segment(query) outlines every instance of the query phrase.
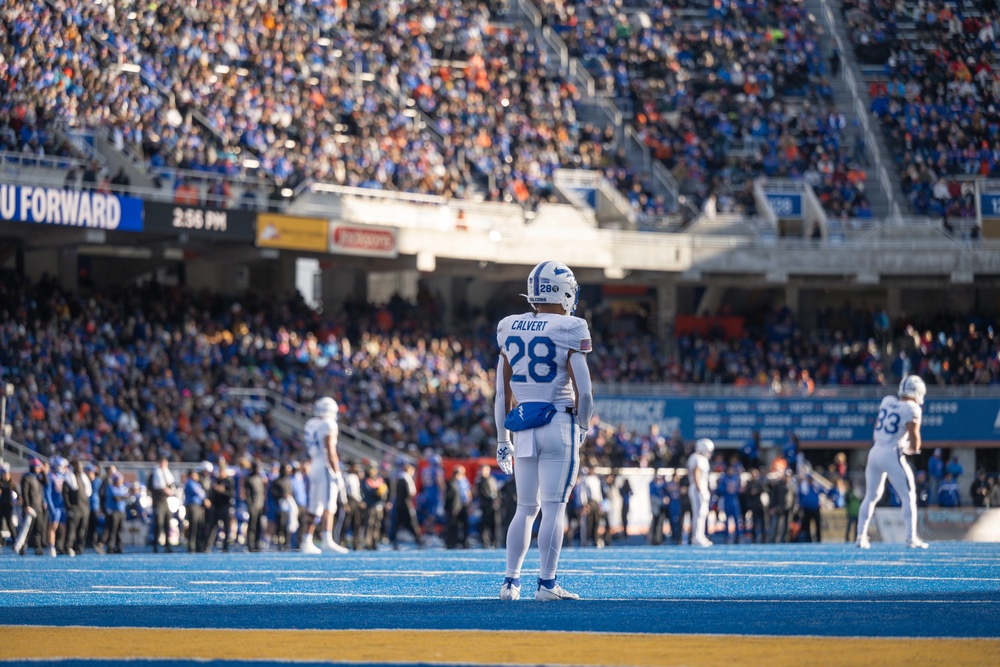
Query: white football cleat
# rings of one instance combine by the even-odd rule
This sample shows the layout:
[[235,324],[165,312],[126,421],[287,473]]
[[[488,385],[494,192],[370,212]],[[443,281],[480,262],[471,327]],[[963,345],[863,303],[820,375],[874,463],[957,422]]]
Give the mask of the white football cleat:
[[327,553],[331,553],[344,554],[348,553],[348,549],[331,540],[322,542],[322,551]]
[[920,549],[927,549],[929,546],[929,544],[919,538],[914,538],[906,543],[907,548]]
[[322,553],[322,550],[310,539],[306,539],[300,546],[300,552],[304,554],[308,554],[313,555]]
[[520,585],[516,584],[513,578],[508,577],[504,579],[503,583],[500,590],[500,600],[505,601],[514,601],[520,599]]
[[707,538],[702,537],[695,540],[695,545],[704,548],[713,547],[713,542]]
[[870,549],[870,540],[866,537],[861,537],[855,543],[858,548],[865,550]]
[[569,592],[564,589],[557,583],[551,588],[547,588],[539,584],[535,594],[535,601],[541,601],[574,600],[579,600],[581,596]]

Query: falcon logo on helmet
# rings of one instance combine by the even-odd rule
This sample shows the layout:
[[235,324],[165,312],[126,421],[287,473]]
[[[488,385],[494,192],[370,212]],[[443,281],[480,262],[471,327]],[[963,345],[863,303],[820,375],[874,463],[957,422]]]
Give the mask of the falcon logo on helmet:
[[322,419],[332,419],[336,420],[339,412],[339,407],[336,401],[332,398],[328,397],[324,397],[316,401],[314,408],[315,417]]
[[926,393],[926,386],[923,380],[919,376],[913,375],[909,375],[904,378],[899,385],[898,394],[899,398],[913,398],[919,405],[923,406]]
[[523,295],[533,306],[541,304],[558,304],[563,307],[567,315],[572,315],[577,307],[579,294],[579,286],[571,269],[563,263],[554,261],[546,261],[535,266],[529,274],[527,281],[527,294]]

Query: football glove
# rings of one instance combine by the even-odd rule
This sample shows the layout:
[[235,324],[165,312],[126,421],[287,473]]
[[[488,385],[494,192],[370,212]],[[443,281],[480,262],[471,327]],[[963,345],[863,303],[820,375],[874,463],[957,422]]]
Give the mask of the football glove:
[[509,475],[513,473],[513,459],[510,441],[498,441],[496,455],[497,462],[500,468],[505,474]]

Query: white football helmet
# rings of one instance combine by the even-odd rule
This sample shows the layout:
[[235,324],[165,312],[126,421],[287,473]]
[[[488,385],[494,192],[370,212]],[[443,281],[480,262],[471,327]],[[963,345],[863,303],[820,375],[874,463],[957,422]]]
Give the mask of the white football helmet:
[[314,413],[317,418],[324,419],[336,419],[339,412],[339,407],[337,402],[332,397],[325,397],[316,401],[314,408]]
[[563,263],[554,261],[546,261],[535,266],[529,274],[527,281],[527,292],[526,297],[531,305],[546,304],[560,304],[564,309],[567,315],[572,315],[577,307],[579,292],[579,286],[571,269]]
[[707,457],[713,454],[715,447],[714,442],[707,438],[701,438],[696,441],[695,446],[695,451]]
[[898,396],[901,398],[909,397],[915,399],[918,405],[923,405],[926,392],[926,386],[923,380],[918,375],[908,375],[901,381],[898,391]]

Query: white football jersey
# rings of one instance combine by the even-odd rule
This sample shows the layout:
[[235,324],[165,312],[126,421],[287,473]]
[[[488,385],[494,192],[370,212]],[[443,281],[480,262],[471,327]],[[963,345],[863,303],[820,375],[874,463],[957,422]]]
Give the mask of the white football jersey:
[[903,400],[895,396],[887,396],[882,400],[876,420],[873,437],[875,446],[882,447],[890,447],[906,450],[910,447],[906,426],[912,420],[918,427],[921,421],[922,411],[921,407],[912,401]]
[[533,312],[506,317],[498,324],[497,341],[512,370],[510,386],[517,403],[536,402],[549,402],[559,407],[574,406],[576,399],[567,368],[570,351],[590,353],[592,346],[588,325],[584,319],[568,315]]
[[[700,493],[704,494],[709,492],[709,483],[710,461],[706,456],[696,452],[690,455],[687,463],[687,467],[689,474],[689,488],[693,490],[696,488]],[[699,482],[695,488],[695,481],[694,470],[696,469],[701,471]]]
[[332,436],[334,447],[337,443],[338,433],[338,426],[335,420],[326,420],[314,417],[308,420],[305,426],[305,442],[314,468],[318,465],[327,467],[328,461],[324,444],[327,436]]

